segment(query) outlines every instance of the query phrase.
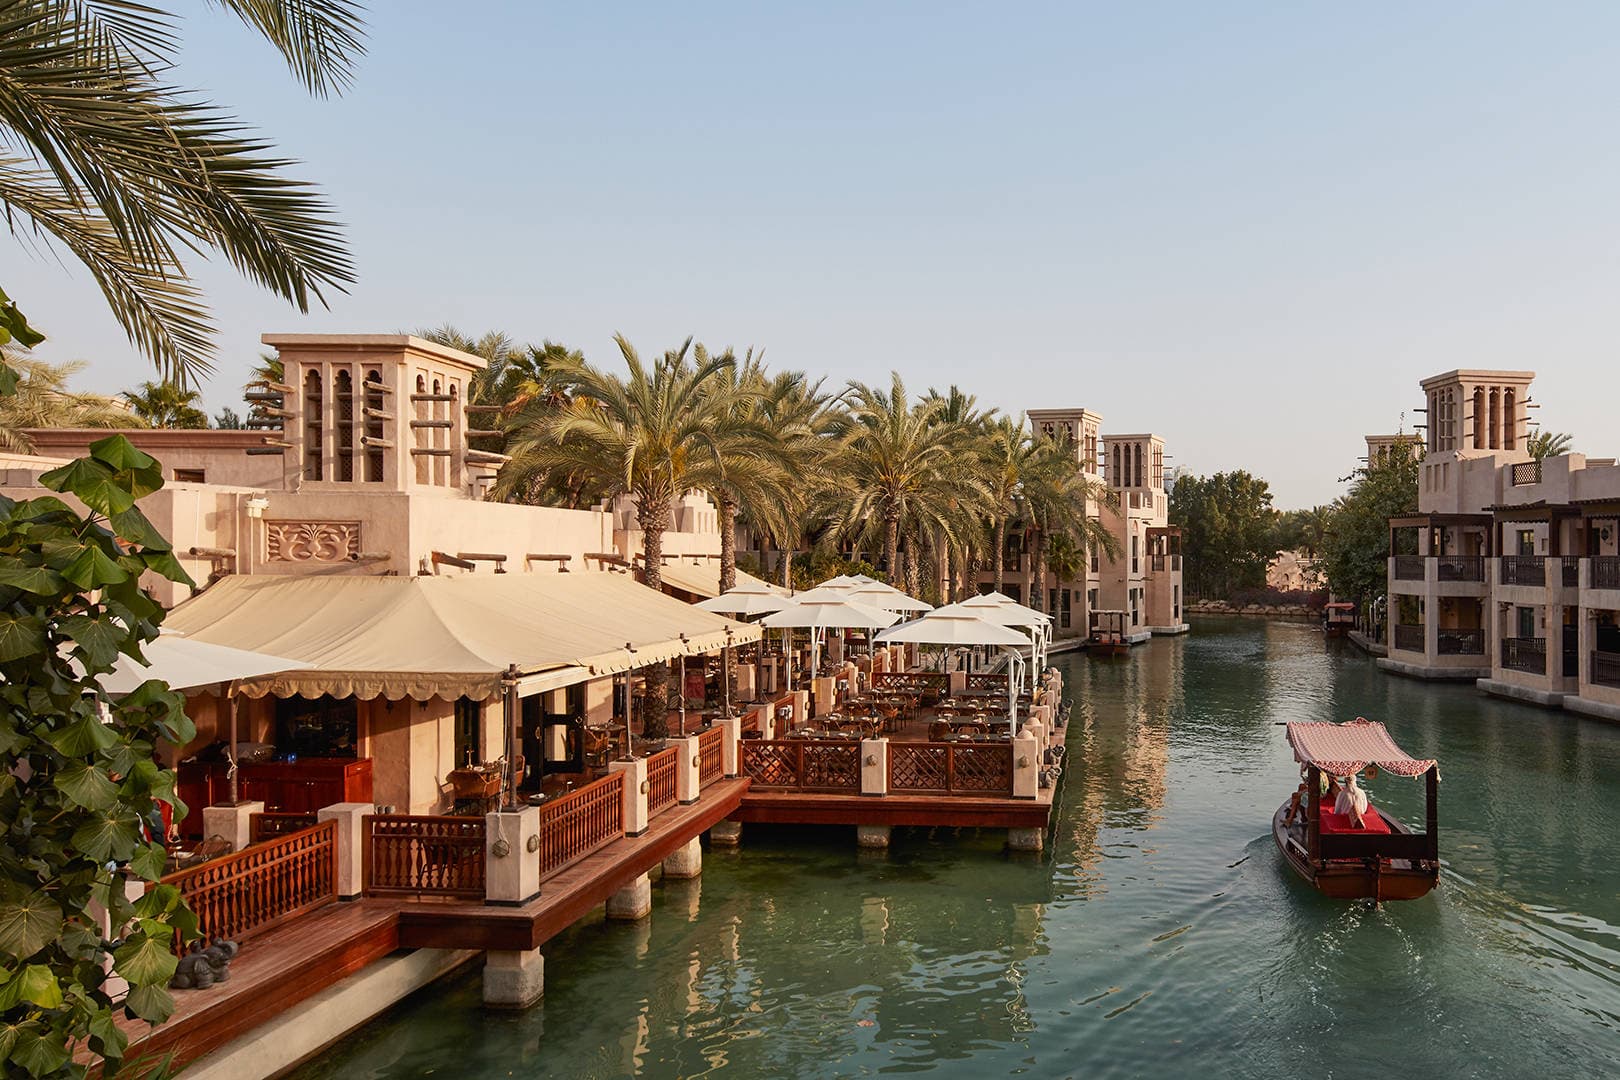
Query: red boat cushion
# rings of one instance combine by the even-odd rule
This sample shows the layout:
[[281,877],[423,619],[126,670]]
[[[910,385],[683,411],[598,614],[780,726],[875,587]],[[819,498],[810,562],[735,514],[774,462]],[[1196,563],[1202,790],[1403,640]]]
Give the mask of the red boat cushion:
[[1388,834],[1392,831],[1386,821],[1370,807],[1364,815],[1365,828],[1357,828],[1352,822],[1349,815],[1336,813],[1324,807],[1321,812],[1321,821],[1320,828],[1322,833],[1369,833]]

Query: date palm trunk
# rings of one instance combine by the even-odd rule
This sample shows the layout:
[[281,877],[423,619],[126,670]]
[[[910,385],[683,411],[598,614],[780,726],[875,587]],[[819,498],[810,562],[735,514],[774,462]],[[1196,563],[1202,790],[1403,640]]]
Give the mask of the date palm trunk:
[[1006,521],[1004,517],[998,517],[995,526],[993,540],[993,561],[994,587],[996,591],[1000,592],[1004,586]]
[[[735,498],[723,492],[719,499],[720,552],[719,592],[725,593],[736,587],[736,522],[738,506]],[[737,696],[735,651],[728,647],[723,650],[724,675],[727,691],[727,701],[735,701]]]
[[[663,536],[670,522],[670,496],[667,492],[640,491],[637,496],[638,522],[642,530],[645,556],[644,580],[647,587],[661,592]],[[668,735],[668,663],[661,662],[644,668],[646,691],[642,701],[641,722],[643,738],[660,740]]]
[[885,571],[890,585],[898,588],[902,579],[898,571],[900,516],[898,512],[892,510],[885,513],[885,546],[886,564]]

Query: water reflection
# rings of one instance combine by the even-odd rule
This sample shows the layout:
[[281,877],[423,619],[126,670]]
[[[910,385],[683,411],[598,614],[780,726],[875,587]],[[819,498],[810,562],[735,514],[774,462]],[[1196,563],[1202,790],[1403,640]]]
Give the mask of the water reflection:
[[[1270,1076],[1304,1065],[1324,1077],[1430,1072],[1438,1076],[1603,1075],[1620,1067],[1620,875],[1610,823],[1620,809],[1620,730],[1444,687],[1390,678],[1306,626],[1233,620],[1201,622],[1194,636],[1154,642],[1116,663],[1061,657],[1075,701],[1059,818],[1047,859],[1009,859],[999,834],[899,831],[887,856],[861,856],[847,830],[750,829],[739,852],[709,851],[701,880],[658,884],[653,918],[631,927],[590,920],[547,945],[547,998],[520,1016],[482,1011],[476,973],[421,994],[300,1077],[823,1076],[926,1071],[947,1075]],[[1325,901],[1286,873],[1269,840],[1269,816],[1296,775],[1277,722],[1360,715],[1384,719],[1411,753],[1441,758],[1442,887],[1423,901],[1374,909]],[[1422,817],[1421,785],[1383,776],[1370,785],[1378,803],[1413,821]]]

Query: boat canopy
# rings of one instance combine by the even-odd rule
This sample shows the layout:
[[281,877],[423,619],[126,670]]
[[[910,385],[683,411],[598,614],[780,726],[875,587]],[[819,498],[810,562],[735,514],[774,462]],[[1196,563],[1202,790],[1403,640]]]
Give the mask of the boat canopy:
[[1325,609],[1332,611],[1353,611],[1357,605],[1351,602],[1333,602],[1325,604]]
[[1421,776],[1437,765],[1436,761],[1410,758],[1391,738],[1384,724],[1359,717],[1353,721],[1341,724],[1326,722],[1288,722],[1287,736],[1297,761],[1337,776],[1353,775],[1371,763],[1388,772],[1407,777]]

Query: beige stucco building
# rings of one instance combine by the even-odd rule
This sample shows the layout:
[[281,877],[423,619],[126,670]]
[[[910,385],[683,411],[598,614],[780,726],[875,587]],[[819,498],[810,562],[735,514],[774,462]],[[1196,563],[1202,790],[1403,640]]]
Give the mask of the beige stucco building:
[[[284,363],[284,384],[262,389],[262,404],[282,426],[252,430],[130,430],[122,433],[162,463],[166,486],[141,501],[141,508],[170,542],[200,591],[222,581],[241,586],[241,610],[200,620],[188,613],[194,590],[155,577],[149,584],[160,603],[180,609],[170,620],[198,638],[274,653],[308,665],[303,675],[239,688],[237,741],[307,747],[303,757],[337,755],[372,761],[373,801],[405,813],[443,813],[452,801],[446,774],[466,762],[522,757],[530,780],[580,758],[578,726],[612,720],[621,672],[661,657],[710,653],[721,639],[742,643],[758,632],[652,593],[653,613],[635,608],[643,598],[614,591],[644,549],[629,500],[584,511],[485,502],[483,494],[503,458],[467,446],[480,413],[465,407],[469,384],[485,362],[474,356],[405,335],[265,335]],[[465,670],[439,671],[400,647],[413,633],[436,634],[449,606],[465,610],[477,592],[509,597],[510,607],[486,601],[485,620],[511,623],[510,673],[491,647],[482,661],[463,658]],[[676,507],[663,545],[678,579],[697,592],[719,549],[715,510],[701,495],[687,495]],[[32,433],[41,455],[0,457],[0,489],[13,498],[38,496],[37,477],[110,433],[104,430],[47,430]],[[191,746],[170,749],[182,758],[227,736],[227,711],[219,694],[199,694],[190,701],[199,736]],[[516,606],[534,607],[567,602],[569,615],[549,622],[544,651]],[[586,637],[629,645],[637,664],[591,660]],[[382,579],[363,604],[352,590],[317,584],[358,577]],[[267,631],[295,603],[310,628]],[[408,587],[427,578],[443,584],[427,591]],[[478,579],[465,589],[443,580]]]
[[1620,465],[1574,452],[1534,462],[1525,449],[1532,371],[1457,370],[1423,380],[1430,413],[1416,515],[1392,520],[1388,586],[1389,656],[1380,662],[1386,669],[1423,678],[1473,678],[1485,692],[1620,720]]

